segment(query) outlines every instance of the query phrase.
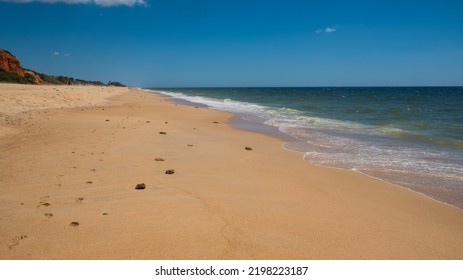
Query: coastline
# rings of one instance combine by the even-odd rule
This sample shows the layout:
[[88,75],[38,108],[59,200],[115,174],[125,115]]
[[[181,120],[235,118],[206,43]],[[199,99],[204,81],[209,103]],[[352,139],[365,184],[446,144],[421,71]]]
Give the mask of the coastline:
[[463,210],[462,208],[450,203],[414,189],[409,186],[399,184],[361,171],[355,168],[348,168],[337,166],[324,165],[313,163],[308,160],[304,159],[305,152],[297,149],[292,149],[285,146],[294,142],[298,142],[302,141],[280,131],[277,127],[271,126],[265,123],[265,119],[260,119],[256,116],[248,115],[240,113],[225,111],[227,110],[216,109],[205,104],[192,102],[185,99],[174,97],[161,93],[156,92],[156,90],[148,89],[140,89],[145,91],[163,96],[172,102],[181,105],[192,106],[196,106],[233,114],[229,122],[230,126],[239,130],[247,131],[262,134],[279,139],[283,142],[281,146],[285,151],[301,153],[301,159],[309,162],[309,164],[317,166],[342,170],[346,170],[358,173],[369,178],[383,182],[387,184],[407,190],[448,206]]
[[[162,96],[139,90],[127,89],[111,92],[114,88],[67,87],[79,94],[49,94],[58,105],[53,109],[40,105],[44,86],[17,87],[35,102],[27,104],[8,99],[4,85],[0,84],[0,97],[3,103],[0,141],[1,221],[0,259],[463,259],[463,211],[407,190],[352,171],[313,165],[301,159],[300,153],[282,149],[282,139],[230,127],[232,114],[208,109],[174,104]],[[14,105],[37,110],[12,112],[4,111]],[[134,190],[135,185],[143,182],[148,187],[144,190]],[[176,169],[173,175],[165,174],[166,169]],[[98,100],[88,100],[95,96],[103,96]],[[159,156],[165,161],[154,161]]]
[[[449,105],[449,101],[429,108],[423,103],[418,102],[415,95],[419,94],[431,104],[430,99],[440,97],[445,91],[451,95],[452,104],[457,104],[458,100],[457,96],[458,88],[425,88],[421,90],[411,87],[400,89],[396,87],[387,89],[373,88],[364,89],[358,88],[201,88],[159,89],[161,93],[171,97],[173,102],[183,103],[200,102],[211,108],[234,113],[232,126],[271,135],[286,140],[283,148],[304,153],[303,159],[312,164],[353,170],[425,195],[442,202],[463,209],[463,199],[461,169],[463,162],[463,155],[458,147],[461,138],[454,136],[461,132],[455,125],[457,121],[451,113],[458,114],[457,106]],[[355,110],[361,103],[371,104],[377,98],[384,100],[382,107],[373,108],[366,104],[363,109]],[[427,123],[421,114],[422,110],[432,110],[437,117],[433,118]],[[385,97],[398,94],[402,97],[396,102]],[[445,129],[437,123],[445,120],[450,123]],[[325,102],[333,99],[341,100],[334,105]],[[292,97],[287,100],[282,97],[287,94]],[[391,110],[395,113],[384,117]],[[423,135],[436,135],[431,138]],[[325,96],[325,91],[330,93]],[[325,114],[332,111],[331,115]]]

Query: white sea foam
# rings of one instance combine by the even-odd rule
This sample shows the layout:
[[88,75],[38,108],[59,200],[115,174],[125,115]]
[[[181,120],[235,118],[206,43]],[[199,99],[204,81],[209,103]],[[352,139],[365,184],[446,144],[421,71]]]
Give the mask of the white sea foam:
[[236,101],[229,99],[221,99],[211,98],[199,96],[192,96],[186,95],[182,93],[166,91],[162,91],[156,90],[156,92],[173,97],[173,98],[182,99],[190,102],[203,104],[215,109],[226,111],[239,113],[243,113],[256,114],[260,116],[263,115],[266,110],[266,107],[252,103]]

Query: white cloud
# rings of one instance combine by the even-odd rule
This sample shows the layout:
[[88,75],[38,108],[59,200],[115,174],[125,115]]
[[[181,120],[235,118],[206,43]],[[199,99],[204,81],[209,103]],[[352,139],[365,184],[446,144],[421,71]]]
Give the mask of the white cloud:
[[337,30],[334,28],[327,27],[327,29],[326,27],[324,31],[327,33],[335,32]]
[[128,6],[141,5],[145,6],[148,4],[143,0],[92,0],[92,2],[93,2],[97,5],[108,7],[111,6],[118,6],[123,5]]
[[336,28],[334,27],[327,27],[324,29],[319,29],[315,30],[315,33],[319,34],[323,32],[326,33],[331,33],[336,31]]
[[0,0],[2,2],[25,3],[35,2],[50,3],[55,3],[78,4],[93,4],[105,7],[118,6],[133,6],[138,5],[147,6],[147,2],[144,0]]
[[68,57],[72,54],[69,53],[65,53],[63,54],[58,51],[55,51],[51,54],[54,56],[59,56]]

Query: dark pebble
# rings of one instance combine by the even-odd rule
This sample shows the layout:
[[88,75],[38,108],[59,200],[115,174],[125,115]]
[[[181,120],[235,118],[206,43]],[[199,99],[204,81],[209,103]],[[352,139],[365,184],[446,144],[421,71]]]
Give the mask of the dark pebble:
[[253,149],[250,147],[244,147],[246,148],[244,149],[249,151]]
[[146,185],[143,183],[139,184],[137,184],[135,188],[135,189],[140,190],[142,190],[146,188]]
[[166,170],[165,174],[174,174],[175,172],[175,170],[171,169],[167,170]]
[[72,222],[68,225],[75,227],[79,226],[79,222]]
[[164,132],[159,132],[159,134],[166,135],[168,133]]
[[164,159],[162,158],[155,158],[155,161],[164,161]]

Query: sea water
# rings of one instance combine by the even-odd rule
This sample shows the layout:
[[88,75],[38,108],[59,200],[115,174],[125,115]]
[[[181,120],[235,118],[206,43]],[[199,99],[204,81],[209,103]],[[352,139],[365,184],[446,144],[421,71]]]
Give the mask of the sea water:
[[150,89],[156,92],[170,96],[176,100],[184,100],[235,113],[238,117],[258,125],[265,125],[274,127],[292,138],[283,147],[302,152],[304,159],[314,164],[349,169],[408,188],[445,203],[463,208],[463,87],[339,87],[297,88],[174,88]]

